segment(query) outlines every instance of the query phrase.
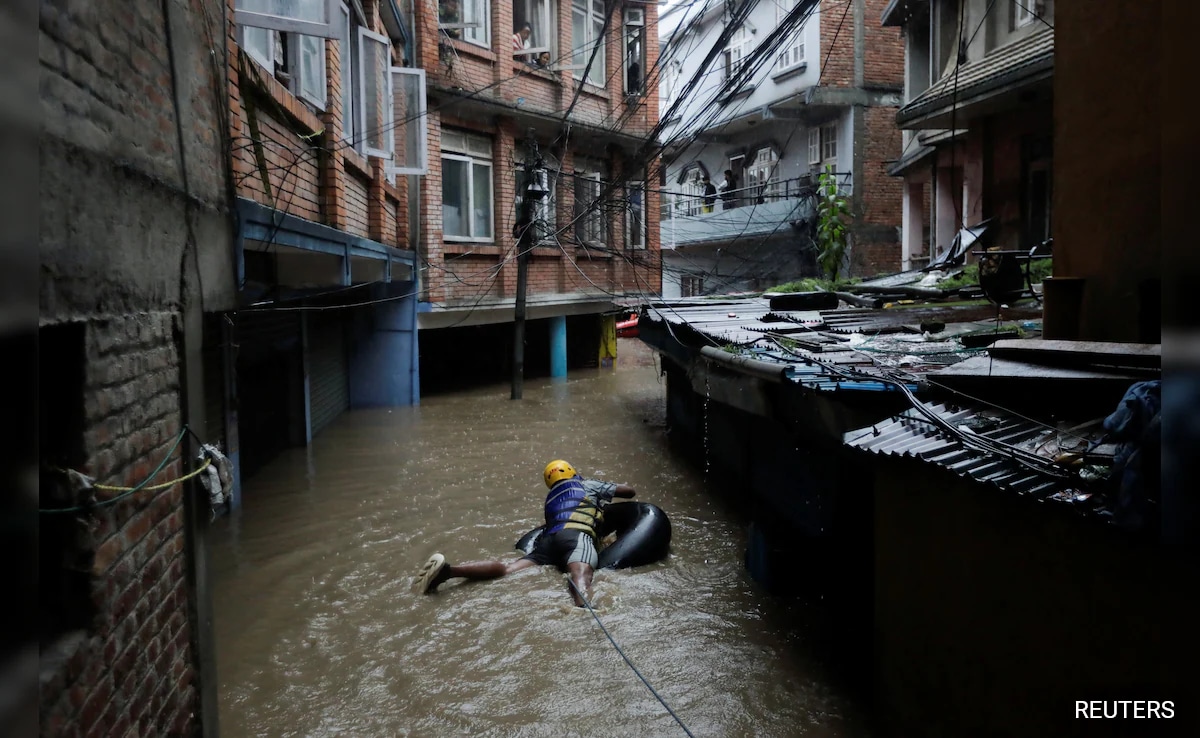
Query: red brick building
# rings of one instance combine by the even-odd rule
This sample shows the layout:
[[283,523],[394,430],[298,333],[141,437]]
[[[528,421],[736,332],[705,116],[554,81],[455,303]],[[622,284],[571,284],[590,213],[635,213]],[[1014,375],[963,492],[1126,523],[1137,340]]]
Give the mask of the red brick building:
[[[571,366],[596,364],[601,314],[612,311],[616,299],[659,292],[658,235],[648,215],[657,212],[657,193],[644,187],[656,157],[646,140],[657,121],[657,8],[654,3],[589,0],[526,0],[514,3],[482,0],[437,3],[430,1],[416,4],[414,62],[427,71],[429,173],[420,180],[420,218],[415,240],[421,266],[420,339],[424,382],[431,383],[453,369],[464,339],[485,348],[484,364],[500,372],[506,366],[517,281],[516,226],[522,195],[529,178],[524,165],[535,144],[544,161],[547,196],[533,212],[535,235],[528,263],[529,371],[543,374],[562,358],[548,343],[553,335],[564,346]],[[527,38],[517,35],[528,24]]]
[[[215,682],[203,536],[211,515],[209,500],[194,482],[173,483],[196,466],[197,438],[207,441],[203,325],[205,315],[233,308],[235,298],[224,129],[223,18],[202,2],[143,3],[101,0],[76,4],[40,4],[39,254],[40,258],[38,438],[41,467],[38,538],[39,720],[43,736],[191,735],[203,729],[215,733]],[[92,480],[84,485],[66,472],[69,468]]]

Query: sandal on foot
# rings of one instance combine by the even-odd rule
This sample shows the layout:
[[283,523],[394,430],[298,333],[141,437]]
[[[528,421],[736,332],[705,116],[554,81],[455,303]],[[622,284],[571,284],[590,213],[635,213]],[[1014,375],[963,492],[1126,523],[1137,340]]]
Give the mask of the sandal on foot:
[[432,593],[444,578],[439,578],[443,571],[447,566],[445,558],[441,553],[435,553],[426,561],[422,568],[418,577],[418,588],[421,594],[425,594]]

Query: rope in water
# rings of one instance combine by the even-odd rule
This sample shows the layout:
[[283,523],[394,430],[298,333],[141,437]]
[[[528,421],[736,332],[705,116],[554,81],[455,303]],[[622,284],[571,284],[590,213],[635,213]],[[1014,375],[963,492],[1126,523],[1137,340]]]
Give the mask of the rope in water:
[[626,655],[603,624],[587,598],[574,582],[568,576],[567,581],[582,601],[610,642],[627,664],[655,697],[660,702],[689,738],[694,738],[692,733],[668,704],[645,678]]

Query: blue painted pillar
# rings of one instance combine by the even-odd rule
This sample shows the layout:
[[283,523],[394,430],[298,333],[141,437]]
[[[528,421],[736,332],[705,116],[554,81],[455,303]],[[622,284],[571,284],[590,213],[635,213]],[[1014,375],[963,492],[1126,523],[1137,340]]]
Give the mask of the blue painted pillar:
[[[379,303],[367,309],[370,313],[361,313],[356,324],[356,339],[350,365],[350,402],[352,408],[409,406],[417,403],[416,303],[415,294],[400,299]],[[389,289],[379,290],[377,296],[404,295],[405,291],[412,291],[412,282],[390,283]]]
[[551,377],[567,377],[567,333],[565,316],[558,316],[550,319],[549,325],[550,335],[550,349]]

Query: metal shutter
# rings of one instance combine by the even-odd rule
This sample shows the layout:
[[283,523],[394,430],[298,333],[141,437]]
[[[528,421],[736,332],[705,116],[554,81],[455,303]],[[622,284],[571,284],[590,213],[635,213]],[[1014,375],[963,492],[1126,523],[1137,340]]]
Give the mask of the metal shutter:
[[348,368],[344,339],[343,320],[337,315],[328,316],[317,314],[309,316],[308,335],[311,431],[314,436],[349,408],[349,391]]

